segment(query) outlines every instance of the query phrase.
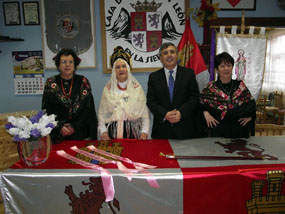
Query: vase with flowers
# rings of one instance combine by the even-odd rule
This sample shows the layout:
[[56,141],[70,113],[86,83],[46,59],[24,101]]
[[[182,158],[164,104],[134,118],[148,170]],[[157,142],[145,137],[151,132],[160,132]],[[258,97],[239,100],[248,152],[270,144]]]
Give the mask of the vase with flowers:
[[203,44],[208,44],[209,42],[209,24],[211,20],[213,20],[217,19],[217,11],[220,11],[219,4],[219,3],[212,4],[211,1],[212,0],[201,0],[201,4],[200,8],[189,8],[189,13],[192,14],[192,19],[196,21],[199,25],[201,27],[203,27]]
[[19,156],[22,161],[29,166],[34,166],[39,165],[45,162],[48,158],[51,148],[52,143],[51,142],[49,135],[52,129],[57,125],[57,121],[55,121],[55,115],[47,115],[44,111],[40,111],[33,116],[29,118],[25,116],[21,117],[17,117],[11,116],[8,117],[8,122],[5,127],[9,133],[14,136],[13,139],[17,144]]

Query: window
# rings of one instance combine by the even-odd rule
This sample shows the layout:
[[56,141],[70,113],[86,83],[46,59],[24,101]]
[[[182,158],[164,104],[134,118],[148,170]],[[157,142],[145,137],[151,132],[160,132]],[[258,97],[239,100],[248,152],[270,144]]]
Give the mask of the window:
[[262,91],[263,93],[267,94],[274,91],[285,92],[285,37],[285,29],[281,29],[283,30],[275,30],[271,33],[269,34],[267,43],[266,60],[265,71],[263,80]]

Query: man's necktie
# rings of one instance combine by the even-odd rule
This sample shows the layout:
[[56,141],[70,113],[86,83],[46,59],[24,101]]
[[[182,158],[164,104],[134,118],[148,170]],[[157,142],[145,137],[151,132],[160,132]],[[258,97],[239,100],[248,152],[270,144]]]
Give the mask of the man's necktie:
[[168,84],[169,82],[169,87],[170,101],[172,102],[174,87],[174,79],[172,75],[173,71],[174,70],[170,70],[169,73],[169,80]]

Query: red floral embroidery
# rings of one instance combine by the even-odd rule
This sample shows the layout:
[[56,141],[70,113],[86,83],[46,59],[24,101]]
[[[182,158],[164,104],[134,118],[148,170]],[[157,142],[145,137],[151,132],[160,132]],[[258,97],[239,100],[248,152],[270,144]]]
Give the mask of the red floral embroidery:
[[253,98],[250,93],[246,87],[245,82],[241,81],[238,87],[231,97],[217,87],[217,86],[214,80],[207,85],[209,86],[203,90],[202,94],[202,98],[200,99],[200,103],[208,105],[209,107],[218,109],[222,111],[221,114],[221,119],[223,119],[229,109],[232,109],[238,106],[240,106],[244,103],[248,103],[249,101],[253,99]]
[[89,88],[89,84],[86,78],[84,77],[82,80],[85,85],[86,88]]
[[219,111],[220,110],[224,110],[225,107],[226,109],[226,106],[222,105],[218,106]]

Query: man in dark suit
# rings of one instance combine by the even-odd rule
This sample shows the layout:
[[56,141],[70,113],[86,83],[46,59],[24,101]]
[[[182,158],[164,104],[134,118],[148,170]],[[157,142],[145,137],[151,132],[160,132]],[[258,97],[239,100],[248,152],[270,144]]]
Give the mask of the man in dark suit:
[[[163,65],[163,68],[149,75],[147,95],[147,104],[154,117],[151,137],[154,139],[184,139],[196,137],[196,131],[194,120],[194,116],[199,100],[199,91],[197,82],[195,76],[194,71],[177,65],[178,59],[178,52],[176,46],[172,43],[163,43],[159,51],[160,60]],[[174,90],[168,87],[174,84]]]

